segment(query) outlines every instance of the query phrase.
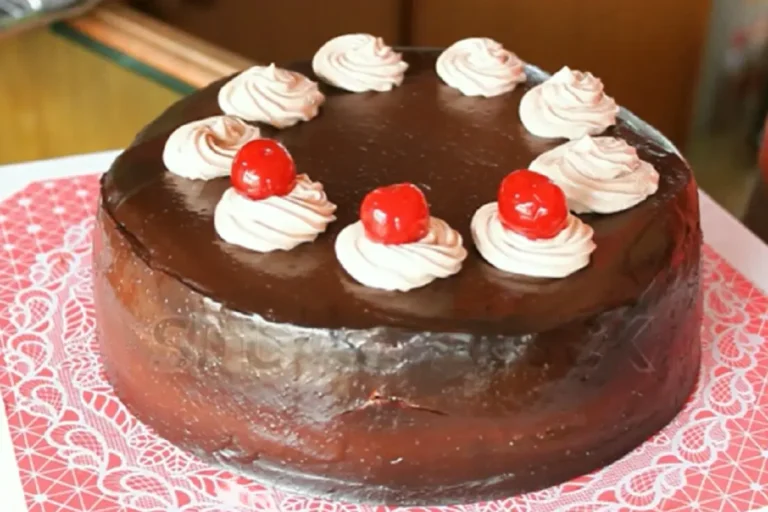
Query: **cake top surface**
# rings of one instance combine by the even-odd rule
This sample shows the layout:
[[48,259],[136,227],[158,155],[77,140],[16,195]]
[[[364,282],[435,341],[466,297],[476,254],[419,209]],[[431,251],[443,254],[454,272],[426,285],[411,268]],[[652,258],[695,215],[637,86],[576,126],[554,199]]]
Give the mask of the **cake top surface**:
[[[489,98],[468,97],[443,83],[434,71],[439,50],[406,49],[402,57],[409,65],[402,85],[384,93],[371,92],[354,94],[320,83],[326,98],[318,118],[280,130],[264,125],[260,134],[280,140],[292,154],[298,170],[323,183],[326,193],[338,207],[335,222],[313,242],[286,252],[257,253],[219,240],[212,224],[214,209],[229,185],[229,179],[190,180],[166,171],[162,158],[165,143],[172,131],[185,123],[220,114],[217,97],[221,81],[177,103],[144,130],[103,178],[103,205],[151,268],[167,272],[204,295],[242,313],[257,314],[270,321],[306,327],[362,329],[385,327],[415,331],[508,335],[545,330],[566,324],[570,320],[635,300],[667,264],[682,216],[677,198],[693,179],[689,167],[665,138],[624,110],[615,126],[604,132],[634,145],[642,159],[654,165],[660,174],[658,192],[631,209],[608,215],[582,214],[582,219],[594,228],[597,248],[588,267],[562,280],[545,280],[507,274],[485,263],[471,243],[470,220],[477,208],[495,199],[499,181],[513,169],[527,168],[541,154],[562,144],[564,139],[543,139],[530,134],[521,124],[518,112],[522,95],[547,77],[536,68],[526,65],[527,82],[508,93]],[[432,215],[444,220],[461,234],[469,254],[460,273],[404,294],[362,287],[343,271],[334,254],[334,239],[343,228],[358,219],[359,205],[366,193],[378,186],[410,181],[426,192]],[[286,66],[318,81],[309,62]]]

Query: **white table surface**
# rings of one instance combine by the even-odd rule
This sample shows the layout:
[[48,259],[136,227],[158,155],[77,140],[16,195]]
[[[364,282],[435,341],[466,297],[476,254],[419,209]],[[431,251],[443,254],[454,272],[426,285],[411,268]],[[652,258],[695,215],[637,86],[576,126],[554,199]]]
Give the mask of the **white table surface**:
[[[739,222],[704,193],[700,191],[701,217],[705,242],[713,248],[741,273],[768,294],[768,246],[763,243]],[[0,166],[0,201],[36,181],[61,177],[92,174],[105,171],[118,154],[119,150],[25,163]],[[6,418],[5,407],[0,400],[0,476],[0,490],[4,512],[27,512],[26,506]]]

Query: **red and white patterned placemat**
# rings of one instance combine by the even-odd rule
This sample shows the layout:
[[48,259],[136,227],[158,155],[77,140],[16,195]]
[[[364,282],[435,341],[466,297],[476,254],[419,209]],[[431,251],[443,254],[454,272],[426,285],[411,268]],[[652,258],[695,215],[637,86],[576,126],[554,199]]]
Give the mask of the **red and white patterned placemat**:
[[[97,176],[91,175],[34,183],[0,203],[0,327],[0,389],[28,511],[149,511],[222,512],[226,511],[357,512],[389,509],[307,499],[262,487],[241,476],[204,464],[159,438],[130,415],[113,394],[101,371],[95,340],[90,271],[90,241],[97,194]],[[412,508],[416,511],[538,511],[699,510],[748,511],[768,505],[768,346],[768,298],[710,248],[706,247],[704,270],[706,317],[703,328],[704,358],[699,389],[684,411],[664,431],[620,461],[593,474],[547,490],[502,501],[463,506]],[[0,512],[4,510],[0,485]]]

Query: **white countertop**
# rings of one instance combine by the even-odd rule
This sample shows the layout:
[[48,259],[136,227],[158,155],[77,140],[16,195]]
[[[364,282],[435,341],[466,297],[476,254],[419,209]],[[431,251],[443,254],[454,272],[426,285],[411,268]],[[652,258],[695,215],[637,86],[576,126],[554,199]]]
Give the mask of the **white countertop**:
[[[700,191],[701,217],[705,241],[741,273],[768,294],[768,245],[763,243],[739,222],[704,193]],[[25,187],[30,183],[41,180],[71,176],[92,174],[105,171],[120,151],[107,152],[74,156],[34,162],[0,166],[0,201]],[[4,407],[0,401],[0,476],[3,498],[3,510],[9,512],[27,512]]]

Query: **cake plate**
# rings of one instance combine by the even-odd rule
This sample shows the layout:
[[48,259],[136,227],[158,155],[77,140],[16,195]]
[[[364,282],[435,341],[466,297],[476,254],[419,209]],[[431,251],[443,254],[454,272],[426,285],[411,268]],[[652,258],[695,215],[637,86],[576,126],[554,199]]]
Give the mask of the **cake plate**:
[[0,408],[0,511],[129,511],[240,512],[251,511],[320,512],[384,512],[389,510],[431,512],[579,511],[749,511],[768,506],[768,299],[768,249],[702,192],[701,197],[705,242],[703,270],[705,309],[702,337],[704,351],[700,381],[689,403],[668,427],[620,460],[596,472],[552,488],[499,501],[440,507],[391,508],[331,502],[297,496],[256,484],[246,477],[203,463],[160,438],[133,417],[115,397],[102,372],[96,341],[91,284],[91,234],[98,191],[98,176],[116,156],[111,152],[0,168],[0,393],[5,406]]

